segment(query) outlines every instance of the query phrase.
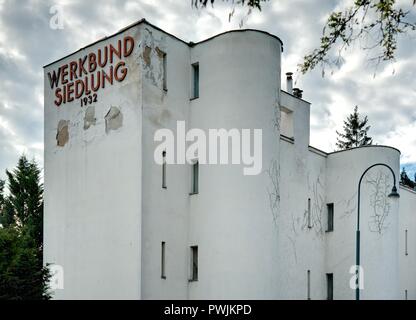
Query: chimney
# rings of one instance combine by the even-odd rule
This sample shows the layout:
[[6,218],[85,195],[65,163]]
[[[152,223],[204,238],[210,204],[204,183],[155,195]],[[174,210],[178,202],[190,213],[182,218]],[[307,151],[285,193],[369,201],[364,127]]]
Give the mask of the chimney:
[[295,97],[302,98],[302,96],[303,90],[302,90],[298,88],[293,88],[293,94]]
[[291,72],[287,72],[286,74],[287,78],[286,87],[286,91],[291,94],[292,94],[293,88],[293,81],[292,77],[293,73]]

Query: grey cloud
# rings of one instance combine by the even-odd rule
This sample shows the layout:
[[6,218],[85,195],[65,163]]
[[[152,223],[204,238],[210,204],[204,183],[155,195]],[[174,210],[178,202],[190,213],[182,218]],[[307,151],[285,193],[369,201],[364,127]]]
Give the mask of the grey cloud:
[[[5,168],[15,164],[19,154],[18,144],[26,145],[30,156],[35,155],[41,159],[43,153],[35,147],[43,142],[43,116],[38,94],[43,91],[42,66],[72,52],[104,35],[109,35],[135,21],[144,18],[186,41],[198,41],[223,31],[238,28],[239,19],[246,14],[240,10],[230,23],[220,10],[229,10],[230,6],[220,0],[214,9],[199,12],[191,8],[190,1],[144,1],[134,0],[122,1],[116,0],[100,1],[100,4],[80,0],[67,2],[63,5],[65,22],[64,30],[49,29],[50,7],[60,1],[46,0],[42,1],[24,0],[18,2],[7,0],[1,3],[0,20],[0,115],[16,133],[12,136],[0,125],[0,178]],[[368,115],[372,126],[371,133],[376,141],[381,144],[387,141],[387,136],[393,136],[405,126],[409,126],[416,121],[416,110],[413,103],[416,99],[416,87],[414,54],[416,41],[416,34],[402,38],[398,44],[397,61],[406,64],[391,76],[379,76],[372,80],[364,81],[375,69],[371,66],[362,66],[338,80],[329,73],[323,79],[319,68],[304,76],[296,75],[297,85],[302,87],[305,99],[312,103],[311,113],[312,123],[311,131],[312,139],[324,131],[342,127],[338,116],[351,112],[355,104],[359,105],[361,112]],[[284,71],[296,71],[296,65],[308,51],[319,45],[319,38],[322,32],[322,18],[336,7],[340,0],[313,1],[303,0],[273,0],[266,4],[263,11],[259,13],[255,10],[245,21],[244,28],[257,28],[278,35],[284,43],[284,58],[287,64],[282,66]],[[317,141],[317,147],[331,152],[336,138],[335,133],[329,139]],[[416,154],[401,150],[412,163],[416,161]],[[416,150],[416,141],[409,139],[409,150]],[[12,47],[24,58],[18,58],[9,53]],[[378,75],[383,71],[384,66],[379,66]],[[341,97],[337,102],[334,97]]]

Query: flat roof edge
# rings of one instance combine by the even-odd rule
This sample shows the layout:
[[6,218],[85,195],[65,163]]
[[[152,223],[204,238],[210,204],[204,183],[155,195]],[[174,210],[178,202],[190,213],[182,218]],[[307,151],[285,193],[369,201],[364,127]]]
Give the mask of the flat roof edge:
[[280,89],[281,91],[282,92],[288,95],[289,95],[289,96],[302,101],[310,105],[312,104],[312,103],[302,98],[296,96],[286,91],[287,90]]
[[149,22],[144,18],[143,18],[121,29],[115,33],[97,40],[81,48],[66,55],[43,66],[43,68],[49,67],[49,66],[65,59],[71,56],[102,41],[112,38],[134,27],[144,23],[159,31],[164,33],[187,45],[191,47],[208,41],[225,34],[235,32],[239,32],[252,31],[262,33],[272,37],[276,39],[281,43],[282,50],[283,52],[283,44],[282,40],[278,37],[268,32],[262,30],[252,29],[239,29],[231,30],[220,33],[208,38],[198,42],[187,42],[172,34],[156,26]]
[[366,145],[364,146],[356,147],[343,150],[339,150],[328,153],[328,155],[336,154],[339,153],[354,150],[368,148],[376,148],[374,147],[387,148],[392,149],[396,151],[400,154],[401,154],[401,151],[398,149],[394,147],[385,145]]

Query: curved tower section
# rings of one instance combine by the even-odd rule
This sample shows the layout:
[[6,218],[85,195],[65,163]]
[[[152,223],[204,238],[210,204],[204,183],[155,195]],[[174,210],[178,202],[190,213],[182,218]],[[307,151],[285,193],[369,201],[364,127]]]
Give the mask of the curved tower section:
[[[383,166],[374,166],[364,175],[361,183],[360,224],[360,264],[362,268],[360,299],[397,299],[401,297],[399,290],[399,267],[398,263],[399,241],[398,227],[399,219],[399,199],[389,198],[393,185],[393,176],[389,169]],[[360,178],[367,169],[374,164],[381,163],[390,166],[396,175],[396,186],[399,187],[399,170],[400,152],[394,148],[381,146],[369,146],[329,154],[327,166],[328,172],[328,182],[327,201],[335,204],[335,223],[337,231],[327,238],[327,246],[326,257],[327,269],[333,271],[338,284],[337,299],[355,299],[355,290],[350,286],[354,273],[353,268],[356,263],[356,245],[358,186]]]
[[[260,152],[260,157],[252,163],[240,156],[240,164],[232,164],[232,147],[228,148],[229,164],[199,164],[199,193],[190,196],[189,231],[189,246],[198,246],[199,272],[197,281],[189,281],[189,299],[228,299],[243,298],[264,299],[275,298],[278,290],[276,273],[278,260],[277,252],[275,215],[279,204],[279,114],[281,61],[282,43],[278,38],[260,31],[243,30],[225,33],[197,44],[191,50],[191,64],[199,68],[199,97],[191,100],[190,107],[189,128],[199,128],[208,133],[210,129],[236,129],[240,133],[242,154],[248,149],[251,156]],[[255,143],[254,129],[261,129],[261,143]],[[252,168],[253,175],[244,175],[244,168],[249,168],[254,166],[259,170]],[[236,143],[236,139],[228,138],[229,146]],[[250,129],[249,141],[243,132]]]

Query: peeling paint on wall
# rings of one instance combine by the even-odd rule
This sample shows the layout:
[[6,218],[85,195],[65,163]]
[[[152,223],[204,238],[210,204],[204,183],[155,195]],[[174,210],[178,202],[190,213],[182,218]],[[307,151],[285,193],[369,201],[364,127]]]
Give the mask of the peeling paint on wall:
[[96,124],[95,111],[95,106],[90,106],[86,109],[84,119],[84,130],[85,130],[89,129],[91,125],[95,125]]
[[112,106],[108,112],[105,117],[106,133],[107,133],[111,130],[116,130],[123,126],[123,116],[119,108]]
[[68,128],[69,124],[69,120],[60,120],[58,124],[56,139],[57,141],[57,145],[62,147],[68,142],[69,138],[69,132]]
[[143,53],[143,59],[146,65],[146,66],[150,66],[151,62],[151,56],[150,58],[151,51],[151,47],[147,46],[145,46]]
[[159,58],[159,59],[163,59],[164,53],[159,47],[156,47],[155,50]]
[[146,28],[143,35],[142,40],[142,51],[141,56],[143,63],[143,72],[144,78],[148,80],[155,86],[163,90],[163,58],[166,52],[166,40],[164,36],[156,38],[150,30]]

